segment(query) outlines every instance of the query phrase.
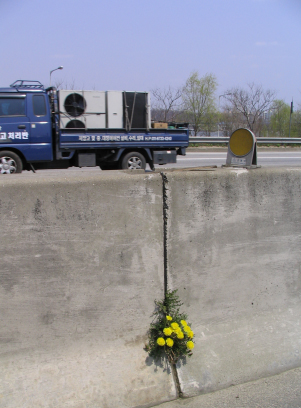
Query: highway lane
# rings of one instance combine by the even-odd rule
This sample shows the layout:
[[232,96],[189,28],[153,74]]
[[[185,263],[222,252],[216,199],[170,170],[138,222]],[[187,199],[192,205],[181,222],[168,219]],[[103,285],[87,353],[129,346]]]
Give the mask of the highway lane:
[[[157,165],[155,166],[157,170],[162,170],[165,168],[185,168],[205,166],[215,166],[220,167],[226,163],[227,152],[226,148],[207,148],[194,151],[188,151],[186,156],[178,156],[177,158],[178,162],[174,164],[162,165],[163,166]],[[301,149],[277,149],[273,148],[258,152],[257,164],[263,167],[284,167],[301,167]],[[49,177],[57,175],[75,177],[81,177],[80,175],[86,175],[90,173],[105,174],[107,173],[100,170],[99,167],[90,167],[80,168],[72,167],[68,169],[37,170],[36,173],[25,171],[21,174],[11,175],[2,175],[2,179],[9,177],[28,177],[32,178]],[[150,171],[149,166],[147,166],[147,171]]]
[[[210,166],[220,166],[226,163],[227,150],[216,150],[216,151],[202,150],[190,152],[189,150],[185,156],[177,156],[178,163],[165,165],[156,167],[165,168],[183,168],[187,167]],[[266,149],[266,150],[257,152],[257,164],[264,167],[269,166],[269,167],[288,166],[301,166],[301,149],[294,150],[292,149],[287,150],[277,149],[270,150]]]

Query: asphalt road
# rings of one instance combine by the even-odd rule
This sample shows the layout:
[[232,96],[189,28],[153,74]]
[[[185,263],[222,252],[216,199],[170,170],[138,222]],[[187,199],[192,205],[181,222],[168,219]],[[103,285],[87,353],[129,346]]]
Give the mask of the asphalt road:
[[[184,168],[206,166],[215,166],[220,167],[226,163],[227,149],[225,148],[194,148],[192,149],[188,149],[186,156],[177,156],[177,163],[165,165],[155,165],[156,169],[159,170],[166,168]],[[257,164],[263,167],[284,167],[301,167],[301,148],[267,148],[259,151],[257,155]],[[11,175],[8,177],[43,177],[52,176],[56,174],[65,175],[76,177],[79,174],[96,173],[104,173],[97,167],[90,168],[92,167],[79,168],[73,167],[68,169],[46,170],[38,170],[35,174],[31,172],[25,171],[21,174]],[[147,171],[150,171],[148,164],[147,166]],[[2,175],[2,177],[6,177],[9,175]]]
[[[194,151],[188,151],[186,156],[178,156],[176,164],[171,164],[156,167],[165,168],[183,168],[187,167],[210,166],[215,165],[219,167],[226,163],[227,150],[223,149],[213,148],[214,149],[209,149]],[[274,167],[281,166],[301,166],[301,149],[284,148],[286,149],[278,148],[280,149],[261,149],[257,154],[257,164],[265,167],[270,166]]]

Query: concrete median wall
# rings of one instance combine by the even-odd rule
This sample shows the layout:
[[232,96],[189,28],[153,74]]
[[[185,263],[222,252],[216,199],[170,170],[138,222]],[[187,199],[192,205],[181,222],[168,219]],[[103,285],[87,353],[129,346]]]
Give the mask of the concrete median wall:
[[[143,348],[154,308],[154,299],[162,299],[165,271],[170,289],[178,289],[196,336],[196,345],[192,359],[178,364],[180,384],[185,396],[191,396],[281,372],[301,365],[301,253],[301,169],[270,169],[244,170],[217,169],[210,171],[167,171],[164,177],[156,173],[134,174],[124,172],[76,173],[63,172],[58,176],[44,176],[43,172],[1,178],[0,191],[1,247],[0,288],[0,408],[69,407],[84,408],[105,407],[145,407],[176,398],[177,392],[171,372],[148,358]],[[164,240],[163,221],[163,207],[167,209],[167,235]],[[164,247],[167,254],[167,271],[164,270]]]
[[154,299],[163,299],[163,249],[162,186],[160,174],[139,175],[110,172],[93,176],[67,176],[49,177],[31,174],[1,178],[1,228],[0,329],[0,407],[10,408],[63,407],[131,407],[148,405],[175,398],[176,394],[172,377],[159,368],[156,373],[143,348],[154,308]]
[[184,395],[191,396],[278,373],[301,365],[301,169],[273,169],[239,170],[221,169],[200,174],[196,172],[171,173],[168,177],[168,196],[170,204],[168,236],[168,282],[170,288],[177,288],[191,320],[196,337],[194,356],[185,364],[179,364],[179,375]]

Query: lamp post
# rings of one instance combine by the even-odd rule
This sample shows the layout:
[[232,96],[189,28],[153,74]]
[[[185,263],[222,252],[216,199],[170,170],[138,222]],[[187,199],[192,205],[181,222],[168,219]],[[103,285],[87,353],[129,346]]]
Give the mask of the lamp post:
[[[232,93],[228,93],[220,95],[219,96],[219,113],[220,111],[220,98],[225,96],[232,95]],[[219,136],[219,121],[218,123],[218,138]]]
[[290,136],[291,132],[291,122],[293,110],[293,99],[292,99],[290,111],[290,115],[289,128],[289,137],[292,137]]
[[63,68],[63,66],[59,66],[59,67],[50,71],[50,87],[51,85],[51,76],[54,71],[58,70],[62,70]]

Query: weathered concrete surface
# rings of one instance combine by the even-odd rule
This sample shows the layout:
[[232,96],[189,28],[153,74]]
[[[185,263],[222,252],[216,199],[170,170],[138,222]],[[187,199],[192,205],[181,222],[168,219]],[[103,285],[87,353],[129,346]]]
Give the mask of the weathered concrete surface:
[[178,400],[161,404],[156,407],[165,408],[179,408],[183,407],[188,408],[301,408],[301,369],[297,368],[272,377],[261,379],[256,381],[234,386],[215,392],[191,398]]
[[183,308],[188,314],[197,339],[193,357],[185,364],[179,364],[179,374],[182,390],[186,396],[192,396],[279,373],[301,365],[301,185],[301,169],[263,169],[249,170],[220,169],[209,172],[174,172],[166,173],[168,180],[169,212],[168,227],[168,284],[171,289],[178,288],[180,297],[184,304]]
[[[0,408],[55,408],[60,407],[91,408],[152,406],[177,397],[171,373],[154,364],[143,350],[154,306],[154,299],[162,299],[164,286],[163,231],[163,197],[162,180],[159,174],[132,174],[119,172],[70,172],[54,175],[50,172],[1,177],[0,188],[1,255],[0,277]],[[301,365],[301,252],[301,168],[244,170],[222,169],[203,171],[166,171],[167,180],[168,226],[167,230],[168,284],[171,289],[178,288],[180,297],[189,316],[196,336],[194,355],[186,364],[179,364],[179,378],[184,395],[192,396],[279,373]]]
[[92,175],[79,174],[50,177],[41,173],[34,175],[25,174],[1,177],[0,192],[1,243],[0,288],[0,407],[7,408],[110,407],[126,407],[147,406],[175,398],[176,394],[172,375],[155,366],[143,349],[154,306],[154,299],[163,298],[163,234],[161,177],[157,174],[96,173]]

